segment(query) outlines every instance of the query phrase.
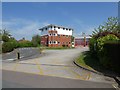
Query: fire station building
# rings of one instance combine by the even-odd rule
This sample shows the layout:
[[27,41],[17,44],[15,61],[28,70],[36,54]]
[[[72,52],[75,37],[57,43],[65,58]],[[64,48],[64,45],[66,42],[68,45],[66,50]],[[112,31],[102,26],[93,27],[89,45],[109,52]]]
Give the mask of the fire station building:
[[61,26],[55,25],[49,24],[51,25],[48,25],[39,29],[41,32],[41,45],[47,46],[50,47],[63,47],[61,46],[65,47],[64,46],[70,47],[71,45],[71,38],[73,31],[73,29],[71,28]]

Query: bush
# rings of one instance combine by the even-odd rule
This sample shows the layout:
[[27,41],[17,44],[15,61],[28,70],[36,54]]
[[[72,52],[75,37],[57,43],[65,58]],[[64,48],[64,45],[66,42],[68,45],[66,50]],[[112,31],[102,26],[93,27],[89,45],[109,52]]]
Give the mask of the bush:
[[101,37],[97,39],[97,44],[98,52],[101,51],[102,51],[104,43],[107,41],[111,41],[118,40],[120,39],[116,36],[112,34],[108,34],[107,36]]
[[103,46],[103,53],[102,51],[103,54],[101,60],[101,64],[102,64],[107,68],[109,68],[120,73],[119,61],[119,57],[120,45],[120,41],[107,41]]
[[23,42],[19,42],[18,45],[20,48],[25,47],[32,47],[33,45],[33,43],[29,41],[21,41]]
[[97,33],[99,34],[94,35],[94,38],[98,39],[98,38],[106,36],[109,34],[111,34],[117,36],[119,39],[120,37],[120,33],[114,32],[104,31],[102,32]]
[[96,52],[96,40],[93,36],[90,40],[89,44],[90,52],[93,54],[97,53]]
[[14,43],[12,42],[4,42],[2,45],[2,52],[4,53],[9,52],[14,50]]
[[5,35],[4,36],[3,34],[2,39],[4,42],[8,42],[9,41],[9,37]]

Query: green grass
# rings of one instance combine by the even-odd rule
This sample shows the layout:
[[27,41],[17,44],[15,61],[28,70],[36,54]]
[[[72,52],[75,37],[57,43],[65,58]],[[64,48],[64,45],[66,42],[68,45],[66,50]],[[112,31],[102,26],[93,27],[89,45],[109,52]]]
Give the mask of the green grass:
[[87,68],[91,70],[97,71],[105,69],[100,63],[98,59],[96,58],[94,57],[96,56],[92,56],[89,51],[85,51],[87,52],[83,52],[76,60],[76,63],[83,67]]

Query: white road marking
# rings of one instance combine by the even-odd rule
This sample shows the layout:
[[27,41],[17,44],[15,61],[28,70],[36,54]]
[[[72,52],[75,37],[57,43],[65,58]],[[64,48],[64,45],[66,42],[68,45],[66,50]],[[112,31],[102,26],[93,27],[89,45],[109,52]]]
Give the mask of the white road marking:
[[13,58],[15,59],[7,59],[4,61],[12,61],[18,58]]

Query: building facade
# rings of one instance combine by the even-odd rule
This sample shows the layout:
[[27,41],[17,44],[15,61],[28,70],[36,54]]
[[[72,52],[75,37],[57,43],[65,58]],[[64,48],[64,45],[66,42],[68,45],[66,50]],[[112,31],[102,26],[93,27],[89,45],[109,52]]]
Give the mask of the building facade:
[[65,46],[70,47],[71,45],[71,39],[73,31],[73,29],[71,28],[61,26],[55,25],[51,25],[53,24],[46,26],[39,29],[41,32],[41,45],[47,46],[50,47],[64,47]]
[[89,35],[85,35],[85,36],[82,35],[78,37],[75,37],[74,41],[75,47],[80,46],[88,46],[89,45],[89,41],[91,37]]

